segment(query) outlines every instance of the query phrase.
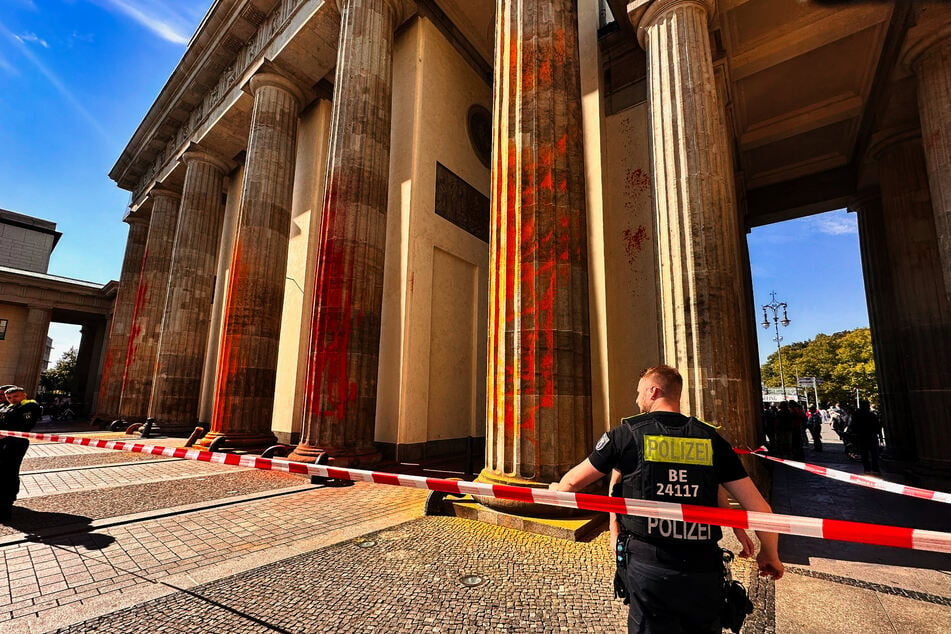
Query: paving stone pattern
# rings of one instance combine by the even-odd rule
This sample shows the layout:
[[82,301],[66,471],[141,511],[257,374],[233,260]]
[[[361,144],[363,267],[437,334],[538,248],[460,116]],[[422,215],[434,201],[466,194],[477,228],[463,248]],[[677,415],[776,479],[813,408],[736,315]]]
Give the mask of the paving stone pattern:
[[221,499],[301,486],[308,482],[299,477],[269,471],[243,470],[235,472],[216,474],[205,474],[201,477],[129,484],[121,486],[35,497],[20,500],[14,508],[12,520],[0,526],[0,536],[66,526],[88,523],[92,521],[215,501]]
[[[622,632],[627,608],[611,598],[612,565],[604,535],[590,543],[574,543],[454,518],[424,518],[366,536],[377,543],[373,548],[360,548],[355,540],[281,561],[142,605],[66,628],[59,632],[127,632],[144,622],[162,623],[162,632],[400,632]],[[484,576],[484,585],[465,588],[458,580],[469,573]]]
[[54,471],[21,476],[21,486],[19,499],[59,493],[66,491],[84,491],[147,482],[157,482],[185,478],[192,478],[204,475],[219,475],[225,472],[247,470],[247,468],[222,465],[210,463],[181,460],[176,462],[151,463],[147,462],[127,466],[121,469],[109,469],[62,471]]
[[[589,543],[575,543],[454,518],[423,518],[324,549],[291,558],[57,631],[62,632],[127,632],[144,623],[163,623],[156,631],[169,632],[441,632],[620,632],[626,629],[627,607],[612,597],[613,563],[606,547],[606,533]],[[770,612],[762,604],[744,628],[744,632],[772,632]],[[745,581],[754,568],[747,561],[734,564],[735,577]],[[459,580],[466,575],[481,575],[484,584],[466,588]],[[762,595],[770,595],[773,584],[762,582]],[[361,549],[359,542],[374,541],[376,546]]]
[[[169,576],[222,563],[242,555],[309,538],[316,533],[329,533],[356,523],[421,508],[423,491],[358,483],[346,489],[320,488],[292,495],[112,527],[98,533],[78,533],[38,543],[23,544],[0,549],[0,630],[4,621],[49,610],[86,598],[117,592],[137,584],[153,584]],[[346,491],[354,491],[363,488],[357,499],[343,497]]]

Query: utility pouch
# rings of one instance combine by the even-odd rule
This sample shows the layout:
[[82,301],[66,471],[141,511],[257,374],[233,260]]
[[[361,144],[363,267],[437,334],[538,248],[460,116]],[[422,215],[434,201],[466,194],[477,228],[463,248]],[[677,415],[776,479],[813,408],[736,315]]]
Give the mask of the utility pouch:
[[752,613],[754,607],[748,596],[744,585],[732,578],[731,565],[734,558],[733,552],[722,548],[723,563],[724,585],[723,589],[724,601],[721,611],[721,626],[737,634],[739,633],[747,615]]

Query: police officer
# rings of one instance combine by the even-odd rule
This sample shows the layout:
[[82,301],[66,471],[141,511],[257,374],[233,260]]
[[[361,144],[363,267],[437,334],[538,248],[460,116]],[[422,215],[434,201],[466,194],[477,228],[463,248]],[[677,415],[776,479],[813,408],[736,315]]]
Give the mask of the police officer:
[[[13,505],[19,491],[19,471],[21,463],[29,445],[29,440],[21,438],[0,436],[0,521],[10,520]],[[26,392],[21,387],[13,386],[7,388],[4,393],[9,405],[0,411],[0,428],[13,431],[29,432],[40,418],[42,410],[37,402],[26,398]]]
[[4,411],[10,407],[10,403],[7,401],[5,393],[6,390],[15,386],[11,385],[0,386],[0,420],[2,420],[2,415]]
[[[717,506],[721,484],[747,511],[772,512],[729,444],[709,425],[679,412],[683,379],[674,367],[662,365],[647,369],[639,379],[636,402],[642,414],[622,420],[622,424],[603,435],[588,458],[571,469],[560,481],[549,485],[553,491],[577,491],[617,470],[623,497],[705,506]],[[724,599],[722,553],[717,543],[721,536],[720,527],[699,523],[622,515],[612,518],[612,541],[616,535],[627,554],[627,588],[630,600],[628,628],[631,633],[721,632],[720,615]],[[778,535],[756,531],[762,546],[756,558],[760,575],[779,579],[785,570],[778,556]]]

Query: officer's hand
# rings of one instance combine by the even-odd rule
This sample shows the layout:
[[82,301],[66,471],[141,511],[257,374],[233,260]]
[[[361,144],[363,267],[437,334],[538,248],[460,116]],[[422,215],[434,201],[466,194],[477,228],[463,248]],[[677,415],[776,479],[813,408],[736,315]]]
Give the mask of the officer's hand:
[[741,552],[738,555],[743,558],[751,557],[756,551],[755,545],[746,530],[739,528],[733,528],[734,533],[742,548]]
[[757,556],[757,562],[759,570],[759,575],[763,577],[769,577],[776,581],[784,575],[784,566],[776,554],[770,553],[766,553],[765,549],[761,549],[760,553]]
[[552,491],[564,491],[567,489],[562,488],[560,481],[556,481],[558,482],[551,482],[549,485],[548,489]]

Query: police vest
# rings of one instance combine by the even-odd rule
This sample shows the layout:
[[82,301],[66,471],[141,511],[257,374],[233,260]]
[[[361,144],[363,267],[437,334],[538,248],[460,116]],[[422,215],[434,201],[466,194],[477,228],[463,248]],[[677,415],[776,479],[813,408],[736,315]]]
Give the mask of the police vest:
[[2,425],[4,429],[23,432],[29,432],[39,420],[42,414],[42,408],[35,400],[25,399],[16,405],[10,404],[9,408],[3,411]]
[[[682,426],[664,426],[649,413],[626,419],[622,422],[630,426],[638,455],[637,466],[633,472],[622,475],[621,488],[624,497],[714,507],[718,505],[718,483],[713,464],[713,440],[716,434],[709,426],[692,417]],[[620,515],[619,520],[624,528],[647,541],[674,545],[715,543],[723,536],[720,527],[706,524],[636,516]]]

